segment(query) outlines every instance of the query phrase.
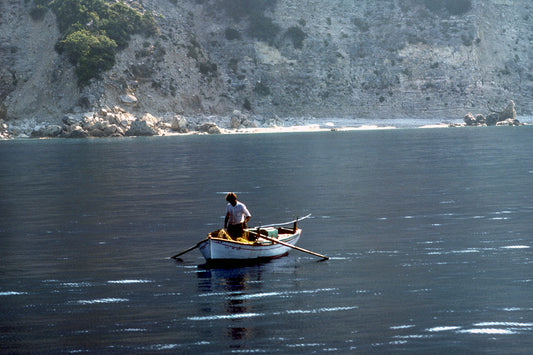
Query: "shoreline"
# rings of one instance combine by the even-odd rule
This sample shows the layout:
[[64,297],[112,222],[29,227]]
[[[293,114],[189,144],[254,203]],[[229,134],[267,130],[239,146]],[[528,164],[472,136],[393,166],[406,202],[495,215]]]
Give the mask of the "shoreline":
[[[330,118],[326,119],[314,118],[293,118],[281,119],[276,117],[275,121],[264,121],[260,123],[254,119],[252,124],[246,125],[242,124],[232,129],[232,118],[216,116],[189,118],[178,117],[189,128],[183,129],[174,126],[176,121],[165,119],[155,120],[150,123],[146,116],[154,117],[146,113],[142,119],[137,118],[126,123],[130,126],[134,123],[143,123],[145,129],[149,130],[147,134],[117,134],[103,135],[100,130],[96,136],[90,128],[82,127],[84,123],[81,119],[69,126],[64,118],[63,124],[39,122],[34,119],[20,120],[18,126],[14,121],[1,122],[0,140],[27,139],[76,138],[112,138],[150,136],[159,136],[163,137],[193,135],[208,135],[271,134],[317,132],[335,132],[358,131],[404,129],[424,129],[469,127],[460,119],[446,119],[438,120],[434,119],[412,118],[381,119],[377,118]],[[521,125],[533,125],[533,116],[519,116]],[[97,117],[88,118],[86,113],[84,119],[94,125],[94,121],[101,123]],[[61,133],[68,129],[79,133],[69,136],[62,136]],[[110,125],[105,125],[105,130]]]

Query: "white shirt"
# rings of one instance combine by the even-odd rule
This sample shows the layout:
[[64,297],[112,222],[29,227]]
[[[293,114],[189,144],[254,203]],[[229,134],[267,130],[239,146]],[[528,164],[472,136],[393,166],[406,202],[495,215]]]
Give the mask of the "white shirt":
[[236,206],[232,206],[229,202],[227,205],[227,210],[226,214],[228,217],[228,221],[229,225],[233,225],[243,223],[245,219],[245,217],[250,217],[251,215],[246,206],[242,203],[237,201]]

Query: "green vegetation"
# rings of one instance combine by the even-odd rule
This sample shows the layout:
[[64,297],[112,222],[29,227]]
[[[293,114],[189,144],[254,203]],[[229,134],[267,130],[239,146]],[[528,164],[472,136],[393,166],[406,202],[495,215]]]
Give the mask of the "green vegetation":
[[[216,4],[217,8],[236,21],[247,20],[249,24],[247,30],[248,35],[259,40],[272,44],[281,30],[280,26],[279,26],[273,22],[272,18],[265,15],[265,11],[272,9],[275,7],[277,0],[221,0]],[[227,32],[225,36],[229,36]],[[230,33],[230,36],[235,35]]]
[[289,27],[285,34],[292,42],[295,49],[302,49],[303,47],[303,42],[307,36],[307,35],[301,28],[296,26],[291,26],[293,27]]
[[43,20],[48,10],[45,6],[41,5],[37,5],[30,9],[30,15],[34,21],[39,21]]
[[36,19],[43,15],[43,9],[51,9],[56,16],[62,37],[56,45],[56,50],[60,53],[64,53],[76,67],[76,72],[79,84],[84,85],[88,83],[90,79],[97,77],[103,72],[111,68],[115,62],[115,55],[117,51],[126,47],[130,39],[130,35],[139,33],[150,36],[157,33],[157,28],[153,16],[149,13],[144,14],[120,2],[97,0],[34,0],[34,7],[31,11],[32,17]]
[[111,69],[115,62],[114,56],[117,45],[116,42],[103,34],[93,33],[84,29],[80,29],[71,33],[58,43],[56,47],[61,52],[66,53],[72,63],[76,65],[76,72],[79,83],[86,83],[97,73]]
[[281,29],[277,24],[275,24],[271,18],[263,15],[259,15],[251,19],[248,29],[248,34],[252,37],[265,42],[272,44],[279,33]]

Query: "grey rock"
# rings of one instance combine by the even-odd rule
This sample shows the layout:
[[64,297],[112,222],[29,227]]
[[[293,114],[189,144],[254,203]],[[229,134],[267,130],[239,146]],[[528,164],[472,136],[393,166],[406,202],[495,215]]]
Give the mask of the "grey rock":
[[181,133],[188,133],[189,129],[188,128],[188,122],[184,117],[177,115],[176,115],[172,118],[171,129],[172,130]]
[[199,126],[198,127],[198,131],[201,132],[211,134],[220,134],[221,132],[220,128],[214,123],[210,122],[206,123],[204,123]]
[[139,119],[135,119],[137,120],[133,121],[130,127],[125,133],[126,136],[151,136],[156,135],[156,132],[153,127],[151,127],[146,121]]

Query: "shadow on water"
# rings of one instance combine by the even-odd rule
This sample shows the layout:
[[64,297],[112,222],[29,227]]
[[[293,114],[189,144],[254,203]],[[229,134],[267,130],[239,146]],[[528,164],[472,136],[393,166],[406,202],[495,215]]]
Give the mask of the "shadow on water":
[[272,258],[262,258],[256,259],[236,260],[231,259],[223,260],[210,260],[205,263],[197,266],[199,269],[203,269],[207,270],[214,269],[233,269],[266,265],[272,262],[272,261],[288,255],[288,252],[274,259]]
[[209,318],[227,321],[224,334],[231,348],[238,348],[244,345],[239,342],[255,337],[256,325],[252,320],[263,312],[261,297],[269,293],[264,289],[264,283],[268,283],[272,276],[281,273],[294,273],[296,268],[296,259],[289,257],[265,260],[212,262],[198,265],[197,280],[198,294],[202,295],[206,302],[202,308],[203,313]]

